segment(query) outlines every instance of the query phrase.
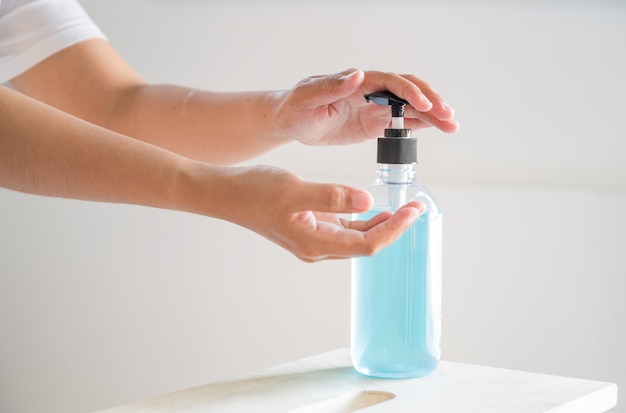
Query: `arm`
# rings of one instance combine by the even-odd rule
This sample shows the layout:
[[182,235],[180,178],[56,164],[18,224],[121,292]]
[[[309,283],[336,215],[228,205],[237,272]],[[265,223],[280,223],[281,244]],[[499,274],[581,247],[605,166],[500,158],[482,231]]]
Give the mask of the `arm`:
[[173,195],[177,178],[184,168],[186,160],[180,156],[151,145],[131,139],[84,121],[6,88],[0,86],[0,186],[18,191],[37,194],[97,201],[120,202],[168,208],[177,208]]
[[207,92],[173,85],[152,85],[145,82],[114,50],[106,41],[97,39],[79,43],[53,55],[12,81],[14,87],[24,93],[91,122],[192,158],[215,164],[231,164],[251,158],[293,140],[312,145],[354,143],[379,136],[389,121],[387,110],[365,102],[363,95],[369,92],[386,89],[408,100],[412,106],[406,112],[406,126],[415,129],[427,126],[434,126],[446,132],[455,132],[459,125],[453,120],[454,112],[427,83],[412,75],[350,70],[333,75],[313,76],[302,81],[291,90],[262,92],[224,93]]
[[[222,93],[206,92],[180,86],[148,84],[121,58],[107,41],[95,39],[82,42],[67,48],[51,56],[11,81],[13,87],[21,92],[66,112],[103,127],[156,145],[186,156],[215,164],[228,164],[250,158],[289,141],[286,137],[278,137],[271,126],[278,97],[277,93],[256,92],[246,93]],[[236,128],[228,127],[236,123]]]
[[372,254],[395,240],[419,214],[421,205],[411,204],[393,214],[381,214],[367,222],[360,221],[350,222],[337,218],[336,213],[364,212],[371,207],[371,200],[367,192],[342,185],[305,182],[286,171],[265,167],[222,167],[191,160],[169,151],[94,125],[11,90],[0,86],[0,187],[36,194],[140,205],[185,211],[227,220],[250,229],[287,249],[304,261]]

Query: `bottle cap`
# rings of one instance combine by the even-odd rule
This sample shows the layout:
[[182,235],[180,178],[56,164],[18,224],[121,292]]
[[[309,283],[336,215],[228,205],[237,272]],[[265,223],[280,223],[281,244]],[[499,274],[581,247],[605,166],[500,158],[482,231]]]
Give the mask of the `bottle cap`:
[[417,163],[417,138],[378,138],[377,157],[377,163],[382,164],[408,164]]

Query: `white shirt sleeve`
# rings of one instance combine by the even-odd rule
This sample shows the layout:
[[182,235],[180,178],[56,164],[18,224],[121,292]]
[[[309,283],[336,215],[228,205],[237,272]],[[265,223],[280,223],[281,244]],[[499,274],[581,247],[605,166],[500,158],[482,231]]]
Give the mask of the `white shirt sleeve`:
[[98,38],[107,39],[76,0],[0,0],[0,85],[7,82],[53,54],[67,47],[87,39]]

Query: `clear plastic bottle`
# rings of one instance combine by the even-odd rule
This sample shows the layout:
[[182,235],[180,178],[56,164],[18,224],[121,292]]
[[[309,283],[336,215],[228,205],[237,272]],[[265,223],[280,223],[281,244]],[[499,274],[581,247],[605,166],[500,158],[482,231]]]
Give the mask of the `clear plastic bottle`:
[[[436,369],[440,358],[442,266],[442,214],[436,200],[427,188],[415,179],[417,154],[415,139],[410,137],[410,130],[402,128],[403,124],[395,119],[391,124],[399,127],[385,130],[385,138],[379,138],[378,157],[378,178],[368,189],[375,200],[372,210],[365,214],[355,215],[356,219],[366,220],[383,211],[395,211],[412,200],[417,200],[425,204],[427,209],[396,242],[373,256],[353,258],[352,265],[351,354],[355,370],[370,376],[390,378],[410,378],[428,375]],[[398,118],[397,106],[406,102],[384,91],[376,95],[387,96],[387,102],[368,97],[377,103],[395,105],[393,118]]]

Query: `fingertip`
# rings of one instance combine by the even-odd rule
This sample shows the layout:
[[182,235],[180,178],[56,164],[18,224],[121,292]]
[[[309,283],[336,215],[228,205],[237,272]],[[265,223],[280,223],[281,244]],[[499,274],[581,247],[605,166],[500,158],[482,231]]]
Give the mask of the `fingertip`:
[[454,132],[458,132],[460,129],[460,123],[457,121],[453,121],[454,125]]
[[342,76],[343,81],[352,81],[358,79],[362,80],[364,77],[364,73],[362,70],[358,69],[354,69],[354,70],[347,74]]
[[424,95],[421,95],[420,100],[420,101],[422,105],[418,110],[424,111],[424,112],[432,110],[433,106],[433,102]]
[[404,87],[401,94],[409,103],[411,107],[419,112],[428,112],[432,110],[436,101],[430,99],[425,92],[421,88],[414,84],[410,84],[410,87]]
[[414,109],[420,112],[429,112],[433,107],[433,103],[426,95],[421,92],[419,92],[415,98],[409,101],[409,102]]
[[455,115],[455,110],[445,102],[441,102],[440,105],[440,119],[445,120],[453,120],[453,119]]
[[414,207],[409,207],[411,208],[406,208],[407,210],[407,215],[406,220],[408,225],[412,224],[415,221],[422,215],[424,211],[422,209]]
[[420,202],[419,202],[417,207],[416,207],[419,212],[420,215],[426,212],[427,211],[427,207],[424,203]]
[[365,212],[372,208],[371,207],[373,203],[373,199],[371,195],[367,192],[363,191],[353,193],[352,198],[351,205],[355,212]]
[[311,93],[317,93],[321,104],[328,104],[351,95],[356,92],[361,85],[364,79],[364,71],[357,69],[338,74],[324,76],[317,79],[315,85],[317,87],[311,89]]
[[397,212],[401,221],[401,222],[405,222],[403,226],[405,230],[410,226],[423,214],[427,211],[427,207],[423,204],[419,202],[414,202],[406,205]]
[[427,207],[423,202],[417,201],[411,201],[402,207],[403,209],[407,209],[415,211],[416,217],[426,212],[427,211]]
[[458,121],[455,120],[451,120],[446,122],[446,126],[443,130],[444,132],[452,134],[458,132],[460,128],[460,125]]
[[342,89],[346,89],[350,93],[352,93],[359,88],[363,81],[365,76],[364,71],[357,69],[352,72],[347,74],[340,77],[342,84],[345,85]]
[[460,124],[454,119],[455,115],[455,110],[445,102],[441,101],[432,111],[433,115],[439,120],[441,121],[441,125],[440,129],[446,133],[455,133],[459,130]]

